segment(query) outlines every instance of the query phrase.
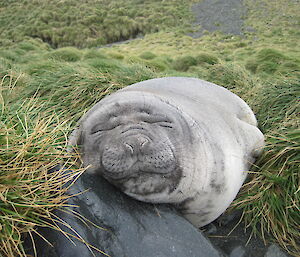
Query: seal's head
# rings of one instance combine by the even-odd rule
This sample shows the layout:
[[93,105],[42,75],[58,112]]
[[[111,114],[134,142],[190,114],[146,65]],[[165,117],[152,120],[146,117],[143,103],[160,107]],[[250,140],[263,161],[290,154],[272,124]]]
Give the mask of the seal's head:
[[138,199],[146,201],[163,201],[164,195],[169,194],[175,191],[182,177],[182,161],[183,151],[191,141],[188,124],[177,108],[152,94],[137,92],[123,92],[114,94],[101,101],[87,114],[87,118],[84,120],[80,144],[83,146],[83,159],[86,164],[92,164],[91,170],[99,172],[108,180],[120,188],[126,193]]

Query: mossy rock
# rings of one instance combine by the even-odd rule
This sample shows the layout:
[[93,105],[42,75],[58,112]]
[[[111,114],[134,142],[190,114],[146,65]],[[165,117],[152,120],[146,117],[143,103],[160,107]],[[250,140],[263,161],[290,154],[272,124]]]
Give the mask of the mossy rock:
[[75,62],[80,60],[81,58],[81,52],[77,48],[69,47],[65,47],[53,51],[46,55],[50,58],[57,60],[69,62]]
[[192,66],[197,65],[197,61],[194,57],[187,55],[189,56],[178,57],[180,58],[175,59],[172,66],[173,66],[173,70],[174,69],[177,71],[186,71]]

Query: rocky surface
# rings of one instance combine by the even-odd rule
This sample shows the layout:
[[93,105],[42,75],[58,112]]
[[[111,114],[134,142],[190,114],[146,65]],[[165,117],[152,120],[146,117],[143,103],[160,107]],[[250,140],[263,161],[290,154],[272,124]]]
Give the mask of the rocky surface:
[[217,220],[202,228],[201,229],[207,237],[216,248],[220,249],[225,256],[232,257],[291,257],[280,248],[280,247],[275,244],[271,244],[265,245],[263,241],[259,238],[251,235],[251,229],[245,230],[245,225],[243,222],[239,223],[241,216],[241,212],[235,211],[237,212],[226,213],[221,216]]
[[[90,249],[84,244],[75,239],[70,240],[61,233],[53,230],[41,230],[40,233],[51,242],[54,247],[50,246],[41,239],[36,239],[37,252],[39,257],[56,257],[60,256],[69,257],[77,257],[100,256],[125,257],[217,257],[223,256],[210,242],[202,233],[180,216],[171,207],[162,205],[155,205],[135,201],[119,191],[100,177],[86,174],[83,174],[71,188],[69,193],[75,196],[70,199],[69,204],[79,206],[71,208],[89,220],[91,222],[83,221],[83,219],[67,213],[59,211],[56,212],[60,219],[69,224],[68,227],[61,225],[61,228],[68,233],[79,236],[84,239],[91,245],[103,251],[102,253],[90,247]],[[93,222],[97,226],[92,225]],[[88,189],[89,191],[83,192]]]
[[207,31],[211,32],[216,31],[220,31],[226,34],[241,35],[243,34],[244,26],[244,17],[247,12],[247,10],[242,0],[204,0],[200,2],[193,5],[192,10],[195,17],[195,21],[194,26],[200,26],[199,30],[191,34],[192,37],[199,37],[203,35],[204,31]]
[[[249,241],[250,231],[244,231],[244,224],[240,224],[233,230],[240,218],[240,212],[228,213],[224,214],[214,222],[198,230],[178,214],[172,207],[165,205],[156,205],[139,202],[128,197],[99,176],[83,174],[70,189],[69,193],[74,196],[67,202],[72,206],[70,210],[77,212],[80,216],[60,211],[55,213],[66,225],[59,225],[63,230],[71,235],[84,239],[90,246],[79,241],[71,236],[67,237],[60,232],[43,228],[39,231],[52,245],[47,244],[44,240],[38,237],[35,240],[38,257],[79,257],[100,256],[123,257],[289,257],[275,243],[266,247],[259,238],[252,237]],[[33,248],[29,239],[27,245],[27,253],[33,255]],[[81,217],[85,217],[88,221]]]

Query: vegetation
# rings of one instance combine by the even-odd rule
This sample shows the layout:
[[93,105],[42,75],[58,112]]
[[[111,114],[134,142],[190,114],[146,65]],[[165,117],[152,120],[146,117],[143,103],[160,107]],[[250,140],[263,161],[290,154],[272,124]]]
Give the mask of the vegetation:
[[[245,25],[254,28],[255,32],[246,32],[244,37],[227,35],[217,32],[207,33],[201,38],[192,38],[186,35],[186,25],[191,19],[187,5],[178,0],[154,1],[122,0],[114,1],[96,0],[78,1],[69,0],[63,1],[11,0],[1,3],[0,32],[0,105],[1,109],[0,146],[0,255],[24,255],[22,243],[24,233],[30,235],[36,232],[36,226],[50,226],[51,209],[64,207],[65,170],[50,173],[46,172],[61,163],[67,168],[73,167],[76,157],[66,154],[66,140],[75,123],[87,109],[106,95],[127,85],[155,77],[172,76],[193,76],[222,85],[241,97],[252,107],[258,119],[260,128],[266,136],[266,145],[264,153],[256,163],[245,186],[232,207],[244,209],[244,219],[253,232],[260,234],[269,241],[272,234],[280,244],[296,256],[299,255],[299,200],[300,196],[299,175],[300,120],[299,115],[300,76],[299,15],[295,1],[287,0],[269,1],[245,0],[249,10]],[[137,36],[145,33],[145,37],[126,43],[98,49],[91,47]],[[69,176],[69,180],[83,172],[75,168]]]
[[9,44],[10,42],[21,41],[26,37],[39,38],[54,48],[68,46],[84,47],[99,46],[105,44],[142,36],[147,33],[161,31],[168,27],[179,26],[186,26],[191,20],[189,11],[189,7],[192,0],[187,1],[175,0],[156,1],[150,0],[121,0],[117,1],[105,0],[88,0],[84,1],[68,0],[64,1],[58,0],[51,1],[29,0],[10,0],[8,1],[2,1],[1,5],[0,31],[2,44]]
[[295,249],[294,253],[296,257],[299,252],[299,240],[300,236],[299,227],[299,212],[300,176],[299,172],[300,162],[300,121],[299,117],[300,105],[299,101],[300,89],[300,80],[296,81],[282,81],[263,89],[257,100],[263,102],[259,106],[261,109],[258,114],[261,128],[265,135],[266,139],[266,145],[264,153],[258,160],[254,169],[252,179],[246,184],[235,205],[244,210],[245,220],[254,229],[253,232],[262,234],[264,239],[271,232],[278,242],[288,250]]
[[[17,88],[24,78],[21,73],[17,75],[10,72],[3,76],[0,83],[1,92],[0,97],[0,120],[1,124],[0,131],[0,222],[0,253],[9,256],[24,256],[25,253],[21,243],[25,235],[32,237],[36,230],[36,226],[46,226],[58,229],[51,221],[54,217],[50,212],[55,208],[64,208],[64,201],[67,197],[64,193],[67,188],[61,187],[75,178],[83,171],[72,167],[77,158],[75,154],[66,154],[65,147],[67,133],[70,129],[69,122],[62,121],[55,111],[46,111],[41,101],[35,96],[20,101],[18,105],[14,104],[15,99],[19,97]],[[60,164],[64,164],[64,168],[55,170],[49,175],[49,170],[53,169]],[[70,168],[74,170],[66,175],[65,170]]]

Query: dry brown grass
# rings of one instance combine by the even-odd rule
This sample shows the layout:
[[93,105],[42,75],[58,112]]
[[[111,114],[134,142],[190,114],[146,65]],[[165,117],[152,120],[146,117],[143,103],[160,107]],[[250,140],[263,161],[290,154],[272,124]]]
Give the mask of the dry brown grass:
[[[34,233],[38,234],[36,228],[40,226],[59,229],[55,223],[51,222],[54,218],[50,211],[57,208],[65,208],[68,197],[65,192],[70,185],[84,170],[78,169],[75,164],[78,157],[76,153],[66,153],[67,134],[69,130],[69,122],[60,120],[59,116],[51,111],[44,111],[43,106],[35,97],[23,101],[18,104],[14,104],[17,93],[15,85],[20,77],[9,73],[8,79],[2,79],[0,86],[0,120],[1,124],[0,129],[0,240],[0,255],[9,256],[26,256],[22,244],[23,236],[26,234],[32,238]],[[54,170],[58,165],[62,165],[60,169]],[[54,172],[49,172],[52,168]]]

